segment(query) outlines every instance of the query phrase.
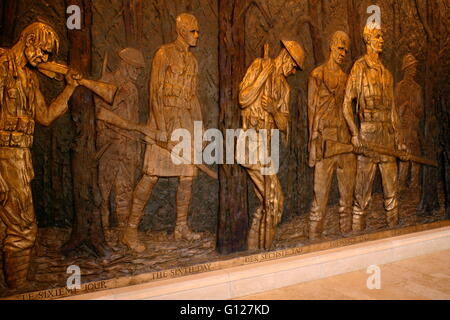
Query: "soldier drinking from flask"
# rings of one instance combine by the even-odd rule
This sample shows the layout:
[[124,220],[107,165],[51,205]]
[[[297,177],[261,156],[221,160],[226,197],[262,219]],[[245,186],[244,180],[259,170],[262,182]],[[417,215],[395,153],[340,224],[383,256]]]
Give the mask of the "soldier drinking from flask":
[[[162,46],[156,53],[153,59],[149,90],[149,102],[150,112],[149,125],[152,130],[159,132],[159,141],[167,141],[171,136],[173,131],[177,129],[187,129],[193,138],[194,121],[202,121],[201,107],[198,98],[197,90],[198,62],[189,49],[196,46],[199,38],[199,25],[197,20],[193,15],[182,13],[176,19],[177,39],[173,42]],[[145,250],[145,246],[139,241],[137,229],[143,214],[144,208],[151,196],[153,188],[160,177],[178,177],[179,181],[176,198],[176,206],[177,214],[174,234],[175,240],[197,240],[201,235],[193,232],[188,228],[188,214],[191,201],[193,180],[197,173],[197,168],[192,164],[176,164],[172,161],[171,153],[157,145],[147,145],[144,162],[143,175],[134,190],[132,200],[131,210],[126,229],[122,241],[130,248],[138,252]]]
[[[363,34],[367,52],[363,57],[356,61],[352,68],[347,84],[343,107],[344,115],[352,135],[351,142],[357,150],[374,144],[379,145],[395,150],[405,150],[405,146],[401,145],[401,134],[399,130],[399,121],[394,99],[393,77],[383,64],[380,56],[383,51],[384,44],[383,33],[380,27],[366,25]],[[355,190],[355,200],[353,208],[353,218],[352,229],[357,232],[365,229],[365,223],[366,209],[371,198],[373,181],[376,169],[380,168],[384,195],[384,204],[388,225],[392,227],[398,224],[397,166],[397,161],[395,157],[373,153],[365,149],[364,154],[359,154],[357,160],[357,170]],[[359,121],[359,126],[355,122],[352,103],[356,99],[356,115]],[[405,153],[404,159],[408,158]]]
[[314,195],[309,220],[309,238],[313,240],[321,237],[328,198],[334,172],[336,171],[340,197],[339,205],[340,223],[340,229],[343,234],[351,230],[353,196],[356,173],[356,155],[351,153],[338,155],[324,159],[324,141],[329,140],[344,143],[350,143],[351,136],[343,114],[342,108],[348,75],[341,68],[349,49],[350,40],[346,32],[338,31],[332,35],[330,43],[330,55],[328,61],[311,72],[308,83],[308,122],[310,135],[309,144],[309,165],[314,168]]
[[[248,69],[245,76],[240,85],[239,102],[242,108],[243,130],[252,129],[258,131],[264,128],[270,135],[272,129],[277,129],[286,134],[288,133],[290,90],[286,77],[295,73],[297,68],[303,70],[305,56],[303,48],[296,41],[282,41],[283,47],[278,55],[274,60],[267,57],[256,59]],[[254,213],[248,236],[248,249],[270,249],[276,232],[276,227],[281,220],[284,201],[284,197],[280,182],[276,174],[269,174],[263,175],[261,171],[263,167],[261,163],[252,164],[247,163],[243,165],[246,169],[254,185],[255,192],[262,205]],[[259,149],[264,148],[258,139],[257,146],[252,147]]]
[[[102,121],[97,121],[97,145],[100,149],[107,148],[99,160],[99,186],[102,196],[101,213],[104,232],[111,237],[115,236],[110,228],[110,216],[109,205],[110,195],[114,190],[115,211],[118,233],[124,229],[129,215],[133,189],[135,185],[135,177],[140,158],[140,144],[137,137],[133,138],[135,134],[127,130],[119,128]],[[101,80],[115,85],[119,88],[111,106],[102,99],[95,96],[96,108],[106,108],[123,119],[135,123],[139,123],[139,99],[138,90],[135,83],[145,66],[145,61],[142,52],[133,48],[125,48],[119,52],[120,62],[119,68],[115,72],[104,74]]]
[[47,24],[37,22],[31,24],[22,31],[19,40],[12,48],[4,50],[0,48],[0,219],[6,226],[6,236],[2,245],[5,276],[8,286],[12,288],[21,287],[26,283],[32,249],[36,240],[37,228],[30,184],[34,176],[30,150],[33,143],[35,122],[48,126],[68,110],[68,101],[81,79],[81,75],[72,70],[67,73],[66,78],[67,85],[57,98],[48,106],[43,95],[40,90],[38,78],[35,71],[40,64],[47,62],[51,53],[58,52],[59,44],[59,38],[55,30]]
[[[402,67],[404,74],[404,79],[397,84],[395,91],[395,97],[399,115],[400,125],[400,129],[402,134],[403,142],[411,153],[417,155],[421,155],[421,141],[422,135],[420,129],[420,123],[424,114],[422,95],[422,89],[418,83],[414,80],[417,70],[417,66],[418,62],[412,54],[408,54],[404,56]],[[399,177],[400,188],[406,188],[407,176],[411,167],[411,172],[410,187],[414,189],[419,188],[419,175],[420,165],[411,161],[406,162],[400,162]]]

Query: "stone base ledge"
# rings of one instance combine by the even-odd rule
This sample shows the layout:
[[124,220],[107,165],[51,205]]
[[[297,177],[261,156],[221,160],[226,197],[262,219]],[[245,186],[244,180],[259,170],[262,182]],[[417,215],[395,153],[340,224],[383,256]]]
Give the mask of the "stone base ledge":
[[146,300],[160,300],[164,299],[177,300],[181,299],[192,300],[220,300],[237,298],[262,292],[341,274],[364,269],[371,265],[381,265],[413,257],[450,249],[450,225],[440,228],[412,233],[408,234],[320,251],[255,263],[208,272],[114,289],[67,297],[65,299]]

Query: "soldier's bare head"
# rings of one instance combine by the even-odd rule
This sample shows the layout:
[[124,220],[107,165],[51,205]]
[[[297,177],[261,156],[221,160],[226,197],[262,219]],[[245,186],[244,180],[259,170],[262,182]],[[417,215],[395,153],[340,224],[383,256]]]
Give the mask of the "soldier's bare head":
[[26,27],[21,33],[19,42],[24,46],[24,53],[29,64],[35,67],[40,63],[47,62],[50,54],[59,52],[59,36],[53,28],[47,24],[40,22],[35,22]]
[[178,39],[190,46],[196,46],[198,41],[199,35],[199,24],[195,16],[187,13],[181,13],[176,19],[176,27]]
[[344,62],[349,50],[350,44],[350,39],[347,33],[346,33],[342,31],[337,31],[331,36],[330,41],[330,58],[334,60],[333,61],[339,65],[340,65]]
[[383,31],[382,30],[378,25],[368,24],[364,27],[363,35],[364,41],[368,50],[372,50],[377,53],[382,53],[384,45]]

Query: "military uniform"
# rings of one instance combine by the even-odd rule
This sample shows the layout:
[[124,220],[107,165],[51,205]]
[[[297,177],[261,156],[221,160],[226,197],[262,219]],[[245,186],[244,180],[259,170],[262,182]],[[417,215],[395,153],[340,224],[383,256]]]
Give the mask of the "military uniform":
[[[259,87],[253,85],[255,81],[263,70],[263,60],[259,58],[252,63],[240,85],[240,103],[242,110],[243,130],[254,129],[257,133],[262,129],[267,130],[268,139],[265,146],[261,146],[261,142],[257,136],[258,141],[250,139],[247,152],[254,152],[258,149],[262,148],[266,148],[270,154],[270,148],[267,147],[271,145],[271,129],[278,129],[286,134],[288,130],[287,126],[283,124],[286,121],[276,121],[280,118],[289,118],[289,110],[290,88],[283,74],[270,74],[265,82]],[[251,249],[259,248],[270,249],[275,235],[275,228],[281,220],[284,203],[284,197],[280,182],[276,174],[263,175],[260,170],[268,165],[262,164],[259,158],[256,164],[248,163],[242,164],[246,169],[254,184],[255,192],[261,202],[261,206],[255,211],[249,232],[248,239],[248,247]],[[266,96],[272,99],[272,104],[276,107],[276,111],[271,114],[262,107],[262,96]],[[270,63],[274,64],[273,59]]]
[[6,226],[6,237],[3,243],[4,258],[6,267],[6,279],[9,285],[14,287],[16,283],[26,279],[32,249],[36,240],[37,228],[30,184],[34,177],[30,148],[33,144],[36,108],[36,95],[40,94],[37,76],[27,67],[19,69],[8,50],[0,50],[0,177],[6,185],[8,190],[6,200],[0,204],[0,219]]
[[[400,142],[399,123],[394,101],[394,95],[393,78],[390,72],[380,63],[372,62],[367,55],[356,61],[352,69],[348,80],[344,102],[344,108],[351,110],[352,99],[358,99],[356,112],[359,120],[359,132],[363,143],[382,145],[393,150],[397,149]],[[367,206],[371,198],[373,182],[377,166],[380,170],[382,179],[384,198],[384,206],[387,212],[387,220],[390,227],[398,223],[397,174],[397,162],[396,157],[374,154],[369,156],[358,154],[355,193],[355,201],[353,209],[353,227],[358,231],[364,228],[365,222],[364,218]]]
[[[309,166],[315,167],[314,176],[314,195],[310,215],[310,238],[320,237],[323,227],[324,218],[334,171],[336,171],[340,195],[339,209],[341,232],[348,232],[351,228],[351,218],[356,171],[356,156],[352,154],[337,155],[330,158],[324,158],[324,141],[329,140],[349,144],[351,136],[343,115],[342,107],[348,75],[340,69],[333,71],[327,70],[327,65],[325,64],[313,70],[310,76],[308,84],[308,120],[310,136],[309,143]],[[327,75],[334,80],[327,79]]]
[[[173,131],[177,129],[187,129],[194,138],[194,121],[202,121],[201,108],[197,96],[197,85],[198,67],[196,58],[191,52],[183,49],[176,41],[162,46],[156,53],[152,65],[152,72],[150,84],[150,110],[149,125],[152,130],[166,132],[169,140]],[[197,175],[197,168],[191,164],[174,164],[170,154],[153,145],[148,145],[146,150],[143,170],[145,174],[163,177],[174,177],[178,176],[193,177]]]
[[[115,197],[115,208],[118,226],[121,227],[125,226],[129,213],[132,194],[136,179],[136,172],[139,164],[140,154],[140,145],[138,137],[131,139],[127,136],[134,136],[135,134],[131,132],[108,124],[102,121],[98,121],[97,126],[97,145],[99,148],[108,147],[99,161],[99,185],[102,195],[103,200],[102,211],[103,225],[108,227],[109,208],[108,210],[110,192],[114,189]],[[129,80],[125,78],[118,72],[104,75],[101,80],[108,83],[116,85],[118,89],[112,106],[107,104],[101,99],[96,97],[96,106],[106,108],[122,118],[134,123],[139,123],[139,100],[137,87]]]
[[[201,107],[197,95],[197,86],[198,66],[196,58],[190,51],[177,41],[164,45],[158,50],[153,58],[149,89],[149,127],[153,130],[166,133],[169,142],[174,129],[187,129],[191,134],[194,138],[194,121],[202,121]],[[145,155],[143,169],[143,176],[134,190],[131,210],[126,231],[123,238],[124,243],[139,252],[145,248],[137,240],[137,228],[143,215],[143,211],[151,196],[153,188],[160,177],[179,177],[179,183],[176,198],[177,217],[176,221],[175,234],[175,239],[184,238],[190,240],[198,239],[200,235],[190,232],[187,225],[188,213],[191,200],[193,179],[197,174],[197,168],[192,164],[175,164],[172,160],[170,151],[162,149],[157,145],[147,145]],[[192,163],[194,159],[194,153],[192,152]],[[194,143],[190,143],[193,151]]]
[[[421,155],[421,143],[420,123],[423,117],[424,112],[423,108],[422,89],[413,79],[406,79],[398,82],[395,92],[396,104],[399,108],[399,115],[400,129],[403,140],[402,142],[413,155]],[[401,187],[406,187],[406,181],[409,169],[411,166],[411,187],[418,187],[419,183],[419,175],[420,165],[410,161],[409,162],[400,162],[399,178]]]

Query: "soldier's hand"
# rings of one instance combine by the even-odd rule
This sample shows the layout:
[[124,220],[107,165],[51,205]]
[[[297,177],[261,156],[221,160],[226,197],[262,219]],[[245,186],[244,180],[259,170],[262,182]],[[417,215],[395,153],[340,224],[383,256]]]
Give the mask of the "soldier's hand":
[[154,131],[150,129],[147,125],[137,124],[136,126],[136,130],[140,132],[146,136],[146,137],[150,137],[152,139],[157,139],[157,137]]
[[275,110],[274,103],[273,99],[268,96],[264,95],[263,94],[261,101],[262,107],[267,111],[270,113],[273,113]]
[[69,70],[65,77],[66,81],[68,86],[75,87],[79,86],[79,81],[83,79],[83,75],[74,69],[69,69]]
[[263,59],[262,66],[263,70],[262,71],[267,74],[269,74],[273,72],[274,68],[274,63],[269,59]]
[[8,197],[9,189],[6,183],[2,177],[0,175],[0,206],[4,206],[6,202]]
[[410,161],[410,153],[409,153],[406,151],[402,151],[400,157],[399,157],[401,161],[406,162]]
[[157,135],[157,137],[156,137],[159,142],[166,142],[168,141],[167,137],[167,133],[164,131],[159,131]]
[[357,149],[359,149],[363,147],[363,146],[360,140],[358,135],[354,135],[356,136],[352,136],[351,141],[352,145]]

